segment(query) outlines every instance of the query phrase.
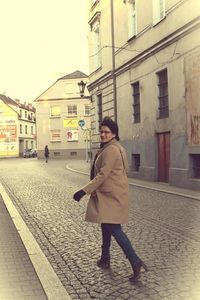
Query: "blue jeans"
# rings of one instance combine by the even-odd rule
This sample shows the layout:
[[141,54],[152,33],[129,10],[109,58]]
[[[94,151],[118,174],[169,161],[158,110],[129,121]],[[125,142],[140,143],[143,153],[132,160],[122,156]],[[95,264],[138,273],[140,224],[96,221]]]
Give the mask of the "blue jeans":
[[134,266],[138,264],[141,260],[140,259],[136,254],[135,251],[132,246],[130,241],[122,229],[121,224],[111,224],[103,223],[101,224],[102,234],[102,257],[105,257],[110,258],[110,254],[111,236],[113,236],[118,244],[121,248],[126,256],[130,262],[133,267],[134,264]]

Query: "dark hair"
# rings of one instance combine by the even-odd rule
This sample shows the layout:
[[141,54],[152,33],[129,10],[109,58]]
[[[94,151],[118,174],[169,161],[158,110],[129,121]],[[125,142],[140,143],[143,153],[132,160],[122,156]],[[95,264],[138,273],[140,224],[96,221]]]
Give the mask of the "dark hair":
[[102,126],[106,126],[110,129],[112,133],[116,135],[116,140],[120,140],[119,135],[119,129],[117,123],[110,118],[111,117],[105,116],[100,125],[100,127]]

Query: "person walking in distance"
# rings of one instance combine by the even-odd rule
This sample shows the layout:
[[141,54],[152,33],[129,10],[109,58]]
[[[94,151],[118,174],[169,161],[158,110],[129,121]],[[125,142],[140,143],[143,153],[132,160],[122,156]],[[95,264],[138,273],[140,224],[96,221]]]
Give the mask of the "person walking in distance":
[[90,194],[90,198],[87,207],[85,221],[101,224],[102,238],[102,247],[101,256],[96,265],[104,270],[110,268],[110,253],[111,237],[113,236],[118,244],[121,248],[128,259],[131,265],[134,274],[129,278],[130,282],[136,282],[140,276],[142,267],[147,271],[147,267],[141,259],[137,255],[129,239],[123,230],[121,224],[124,224],[128,222],[128,211],[129,203],[127,170],[128,172],[128,163],[125,149],[119,144],[119,131],[117,123],[108,117],[105,117],[100,126],[100,138],[101,142],[99,150],[95,157],[93,165],[91,169],[91,181],[73,195],[74,200],[79,201],[85,194]]
[[44,154],[46,162],[47,163],[48,163],[49,157],[49,152],[48,145],[45,146]]

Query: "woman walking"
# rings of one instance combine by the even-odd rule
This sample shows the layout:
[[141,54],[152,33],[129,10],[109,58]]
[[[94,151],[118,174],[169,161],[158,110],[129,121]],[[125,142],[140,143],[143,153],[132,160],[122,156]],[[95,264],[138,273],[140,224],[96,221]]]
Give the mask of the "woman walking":
[[121,248],[128,259],[133,270],[133,275],[128,279],[132,282],[136,282],[140,276],[142,267],[147,271],[147,268],[143,261],[138,257],[132,246],[130,241],[124,232],[121,225],[128,222],[128,209],[129,205],[128,186],[128,180],[127,176],[128,164],[125,149],[118,143],[119,139],[118,124],[108,117],[105,117],[100,126],[100,136],[101,142],[100,149],[97,154],[94,161],[91,172],[91,181],[85,186],[74,194],[74,200],[79,201],[86,194],[91,194],[88,204],[86,214],[86,221],[101,224],[102,236],[102,250],[100,259],[97,262],[97,266],[104,269],[110,268],[110,253],[111,237],[113,236]]
[[46,162],[47,163],[48,163],[49,157],[49,152],[48,145],[45,146],[44,154]]

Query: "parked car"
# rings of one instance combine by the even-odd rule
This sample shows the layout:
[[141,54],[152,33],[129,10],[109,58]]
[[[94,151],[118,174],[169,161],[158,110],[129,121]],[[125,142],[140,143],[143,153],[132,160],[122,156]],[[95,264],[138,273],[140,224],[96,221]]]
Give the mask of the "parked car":
[[23,156],[24,158],[37,157],[37,151],[34,149],[25,149],[23,153]]

